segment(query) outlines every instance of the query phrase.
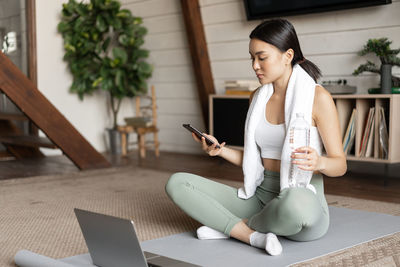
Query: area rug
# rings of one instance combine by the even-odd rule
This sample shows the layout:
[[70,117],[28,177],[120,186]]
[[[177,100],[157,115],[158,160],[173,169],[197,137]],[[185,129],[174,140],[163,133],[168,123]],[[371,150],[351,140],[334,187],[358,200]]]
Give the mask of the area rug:
[[[133,167],[123,167],[104,170],[88,171],[66,175],[46,176],[0,181],[0,245],[2,249],[0,256],[0,266],[14,266],[13,257],[20,249],[25,249],[54,258],[63,258],[88,252],[73,213],[73,207],[85,209],[134,220],[138,229],[139,238],[143,241],[195,230],[199,224],[180,211],[168,198],[164,192],[164,186],[171,174],[152,170]],[[353,248],[307,262],[307,266],[322,266],[326,264],[336,266],[362,266],[368,264],[387,262],[396,262],[400,253],[400,234],[394,234]],[[345,197],[327,195],[328,203],[333,206],[385,213],[400,216],[399,204],[361,200]],[[240,183],[221,180],[218,181],[234,186],[240,186]]]

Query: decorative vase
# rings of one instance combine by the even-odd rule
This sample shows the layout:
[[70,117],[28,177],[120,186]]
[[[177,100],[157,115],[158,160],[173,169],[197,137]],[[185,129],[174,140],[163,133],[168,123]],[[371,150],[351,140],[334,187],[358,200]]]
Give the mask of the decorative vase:
[[114,155],[121,155],[122,153],[122,146],[121,135],[119,131],[115,129],[107,129],[108,134],[109,138],[109,143],[110,153]]
[[391,94],[392,82],[392,65],[388,64],[382,64],[381,67],[381,93],[384,94]]

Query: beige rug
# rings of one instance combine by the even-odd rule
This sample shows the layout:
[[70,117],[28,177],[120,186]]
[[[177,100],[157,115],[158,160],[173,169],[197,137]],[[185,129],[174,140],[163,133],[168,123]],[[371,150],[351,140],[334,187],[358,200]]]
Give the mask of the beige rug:
[[[15,266],[12,259],[19,249],[27,249],[51,257],[60,258],[88,252],[73,212],[74,207],[81,208],[125,218],[130,218],[135,221],[140,239],[146,240],[197,229],[198,224],[183,213],[169,200],[164,191],[164,186],[169,177],[170,173],[156,171],[145,169],[125,167],[83,172],[68,175],[46,176],[0,181],[0,266]],[[400,266],[400,233],[383,238],[310,261],[298,266],[367,266]],[[356,209],[386,213],[400,216],[400,209],[398,204],[362,200],[346,197],[328,195],[327,199],[330,205]],[[240,186],[239,182],[219,181],[234,186]]]

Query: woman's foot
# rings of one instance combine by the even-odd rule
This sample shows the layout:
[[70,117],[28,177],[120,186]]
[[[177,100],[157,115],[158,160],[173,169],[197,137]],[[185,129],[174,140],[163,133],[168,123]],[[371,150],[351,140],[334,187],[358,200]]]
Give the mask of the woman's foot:
[[228,236],[223,233],[206,226],[202,226],[197,229],[197,235],[198,239],[202,240],[213,239],[225,239],[229,238]]
[[266,235],[265,250],[272,256],[280,255],[281,254],[283,249],[276,235],[272,233],[267,233]]
[[250,245],[256,247],[260,248],[265,249],[268,254],[272,256],[279,255],[282,253],[282,247],[276,235],[272,233],[262,234],[264,233],[255,232],[250,235]]

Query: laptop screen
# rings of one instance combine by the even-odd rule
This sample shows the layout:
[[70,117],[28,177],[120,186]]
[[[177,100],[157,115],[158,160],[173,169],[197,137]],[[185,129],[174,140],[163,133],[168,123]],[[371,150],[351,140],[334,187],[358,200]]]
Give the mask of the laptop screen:
[[103,267],[113,267],[117,266],[122,267],[134,266],[143,267],[147,267],[147,264],[133,225],[132,221],[111,216],[96,213],[78,209],[74,209],[77,218],[91,257],[94,264]]

